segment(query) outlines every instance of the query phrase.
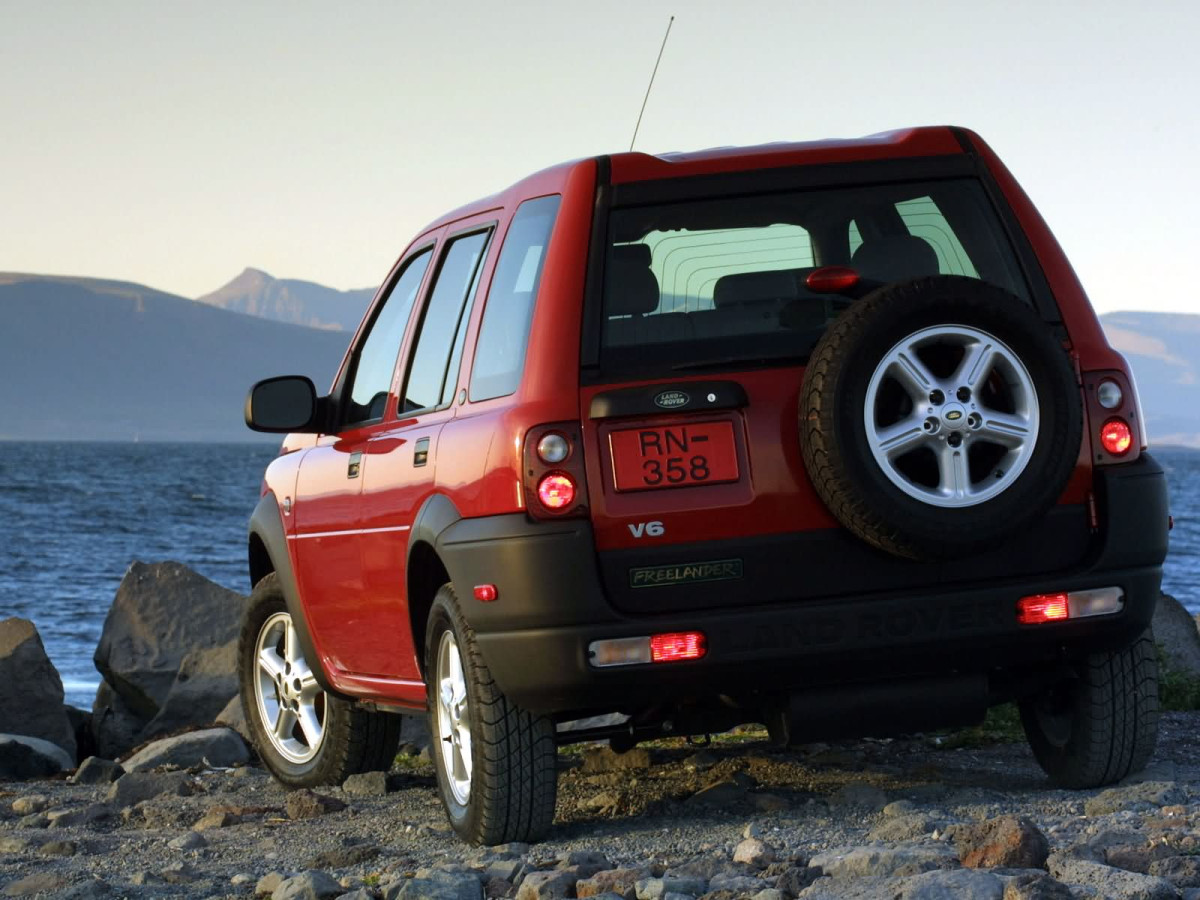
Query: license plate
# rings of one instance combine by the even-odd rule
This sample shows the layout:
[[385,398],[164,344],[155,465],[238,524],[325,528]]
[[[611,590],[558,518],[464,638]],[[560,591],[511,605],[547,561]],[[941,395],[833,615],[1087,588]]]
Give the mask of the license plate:
[[629,429],[613,432],[609,437],[616,491],[650,490],[738,481],[739,473],[732,424],[728,422],[708,422],[662,427]]

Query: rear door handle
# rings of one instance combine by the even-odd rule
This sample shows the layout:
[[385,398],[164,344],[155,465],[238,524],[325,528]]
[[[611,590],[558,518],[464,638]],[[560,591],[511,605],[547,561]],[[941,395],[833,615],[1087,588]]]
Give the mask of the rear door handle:
[[347,478],[352,479],[359,477],[361,465],[362,451],[356,451],[351,453],[348,461]]
[[417,440],[414,447],[414,454],[413,463],[414,467],[421,467],[427,464],[430,439],[426,437]]

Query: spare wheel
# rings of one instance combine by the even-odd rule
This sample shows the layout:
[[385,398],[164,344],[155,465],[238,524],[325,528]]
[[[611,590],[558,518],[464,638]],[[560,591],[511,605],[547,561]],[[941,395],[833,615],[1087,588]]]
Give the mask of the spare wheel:
[[1002,289],[971,278],[941,276],[891,284],[871,293],[844,312],[816,345],[806,370],[799,406],[802,455],[815,490],[839,522],[863,540],[890,553],[914,559],[950,559],[993,548],[1041,517],[1062,493],[1077,460],[1082,432],[1082,403],[1071,359],[1051,328],[1028,304]]

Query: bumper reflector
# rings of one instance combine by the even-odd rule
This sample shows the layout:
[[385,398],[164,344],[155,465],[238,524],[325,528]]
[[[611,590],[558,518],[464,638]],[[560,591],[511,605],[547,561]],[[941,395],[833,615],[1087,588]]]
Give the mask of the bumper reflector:
[[707,645],[705,635],[700,632],[683,632],[594,641],[588,645],[589,662],[594,667],[606,667],[700,659],[706,655]]
[[1034,595],[1021,598],[1018,602],[1016,612],[1018,624],[1031,625],[1084,618],[1115,613],[1124,608],[1124,593],[1118,586],[1086,590]]

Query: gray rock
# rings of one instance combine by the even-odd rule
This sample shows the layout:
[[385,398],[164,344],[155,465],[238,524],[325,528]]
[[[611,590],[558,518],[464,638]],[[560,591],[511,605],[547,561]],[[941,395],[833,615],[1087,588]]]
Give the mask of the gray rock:
[[24,735],[0,733],[0,780],[23,780],[48,776],[73,767],[74,761],[61,746],[48,740]]
[[255,896],[259,897],[271,895],[278,886],[285,880],[285,876],[281,873],[277,871],[272,871],[262,877],[256,882],[254,892]]
[[106,800],[118,808],[132,807],[143,801],[164,795],[182,797],[191,795],[196,792],[192,779],[186,772],[177,771],[165,773],[136,772],[124,775],[113,783],[106,795]]
[[747,791],[743,786],[732,780],[725,780],[704,788],[689,798],[686,802],[696,805],[721,807],[739,802],[745,798]]
[[66,752],[69,762],[62,768],[72,768],[75,760],[76,744],[73,730],[64,707],[64,695],[60,676],[48,657],[36,628],[30,620],[12,617],[0,620],[0,722],[5,732],[36,738],[55,744]]
[[201,877],[200,871],[186,862],[179,862],[167,865],[160,871],[159,876],[165,883],[178,885],[192,883]]
[[917,810],[916,804],[912,801],[907,799],[901,799],[887,804],[883,807],[882,811],[885,816],[894,817],[900,817],[915,813]]
[[66,884],[66,880],[59,874],[48,872],[38,872],[10,882],[5,886],[2,892],[5,896],[14,897],[29,896],[37,894],[57,894]]
[[78,809],[66,810],[55,810],[47,813],[50,828],[64,828],[85,826],[112,818],[115,814],[113,809],[108,805],[100,803],[94,803]]
[[550,871],[537,871],[527,874],[522,880],[516,896],[518,900],[551,900],[551,898],[566,898],[573,892],[578,877],[577,873],[567,870],[552,870]]
[[753,895],[752,900],[788,900],[788,895],[782,891],[775,888],[767,888]]
[[237,646],[235,640],[216,647],[198,647],[187,652],[181,661],[170,688],[157,713],[141,732],[140,737],[144,740],[154,736],[173,732],[184,726],[208,724],[219,716],[237,694]]
[[662,900],[667,894],[674,893],[688,895],[695,897],[705,893],[708,889],[708,880],[703,878],[687,877],[675,877],[665,876],[661,878],[649,878],[638,881],[635,885],[636,900]]
[[41,845],[37,850],[38,855],[45,856],[56,856],[63,857],[74,856],[78,852],[79,846],[75,841],[66,840],[64,841],[49,841]]
[[482,900],[483,894],[482,887],[478,879],[472,875],[439,872],[429,872],[427,877],[406,879],[384,886],[383,893],[384,900]]
[[323,900],[340,896],[344,891],[343,887],[329,875],[320,871],[315,870],[302,873],[283,880],[271,893],[271,900]]
[[1187,795],[1177,783],[1150,781],[1107,789],[1085,801],[1084,810],[1088,816],[1100,816],[1123,811],[1143,811],[1160,806],[1187,803]]
[[836,879],[878,876],[910,876],[937,869],[959,868],[958,855],[950,848],[943,845],[928,847],[905,847],[863,846],[839,849],[818,854],[811,859],[810,866],[821,868],[824,873]]
[[250,757],[245,743],[241,737],[231,729],[221,727],[187,733],[155,741],[142,748],[122,763],[123,768],[130,773],[146,770],[165,765],[172,765],[186,768],[205,762],[214,767],[230,767],[248,762]]
[[1172,595],[1162,594],[1156,607],[1151,626],[1155,640],[1163,649],[1166,665],[1169,671],[1194,679],[1200,678],[1200,634],[1196,621]]
[[835,879],[824,877],[817,880],[799,895],[804,900],[893,900],[900,895],[903,883],[901,879],[886,877],[869,877],[846,879]]
[[944,819],[921,813],[914,813],[889,818],[873,828],[866,837],[872,842],[895,843],[916,840],[945,827]]
[[335,798],[313,792],[305,788],[289,793],[285,802],[285,811],[288,817],[292,819],[312,818],[346,809],[346,804]]
[[356,774],[349,776],[342,785],[343,792],[350,796],[367,797],[376,797],[385,796],[388,792],[388,778],[386,773],[381,771]]
[[727,872],[716,875],[709,881],[708,892],[728,891],[740,894],[755,893],[767,886],[764,881],[752,876],[733,872]]
[[1178,893],[1172,883],[1163,878],[1129,872],[1116,868],[1056,853],[1050,855],[1047,863],[1050,874],[1058,880],[1069,884],[1095,888],[1105,897],[1115,900],[1176,900]]
[[12,811],[17,815],[24,816],[40,812],[46,809],[49,805],[49,800],[45,795],[37,794],[20,796],[13,800],[11,804]]
[[776,853],[775,849],[758,838],[754,837],[748,837],[740,842],[735,848],[733,856],[733,862],[747,865],[757,868],[764,868],[776,859]]
[[119,778],[126,771],[121,765],[113,761],[94,756],[90,756],[82,762],[70,781],[76,784],[110,784]]
[[883,809],[888,803],[887,795],[884,791],[871,785],[858,782],[850,782],[840,789],[829,798],[830,806],[841,807],[861,807],[875,811]]
[[575,887],[577,897],[582,898],[596,897],[606,894],[613,894],[632,900],[636,895],[636,883],[651,876],[648,868],[622,868],[620,869],[610,869],[594,873],[590,878],[578,880]]
[[106,758],[117,758],[139,743],[138,736],[150,719],[137,714],[121,696],[106,682],[102,680],[93,703],[91,729],[96,747],[95,753]]
[[1046,874],[1036,873],[1028,873],[1011,878],[1005,885],[1004,900],[1073,900],[1073,894],[1067,886]]
[[[210,650],[235,644],[247,598],[219,586],[178,563],[168,562],[149,565],[135,561],[126,572],[106,618],[94,659],[98,671],[136,714],[148,720],[158,715],[175,685],[185,658],[192,650]],[[214,684],[207,684],[208,696],[195,711],[195,724],[210,723],[237,691],[235,665],[227,667],[219,691]],[[209,673],[211,659],[194,661],[204,675]]]
[[605,855],[596,851],[580,850],[582,851],[571,851],[559,854],[556,860],[556,868],[560,870],[570,869],[574,872],[577,878],[586,878],[598,872],[611,869],[613,865]]
[[905,879],[900,900],[1002,900],[1004,893],[1004,882],[991,872],[967,869],[949,871],[933,871]]
[[98,877],[94,877],[89,880],[66,888],[57,894],[56,900],[100,900],[113,896],[114,892],[108,884]]
[[369,861],[377,857],[381,852],[379,847],[371,844],[360,844],[337,848],[332,850],[324,851],[316,855],[309,864],[310,869],[337,869],[346,868]]
[[1179,887],[1200,888],[1200,860],[1193,856],[1172,856],[1162,859],[1157,859],[1150,863],[1149,874],[1158,877],[1164,878]]
[[241,701],[240,696],[235,695],[214,719],[214,724],[221,725],[233,729],[247,741],[251,742],[252,738],[249,727]]
[[176,850],[194,850],[203,848],[208,846],[208,841],[201,835],[195,832],[189,832],[168,842],[169,847]]

